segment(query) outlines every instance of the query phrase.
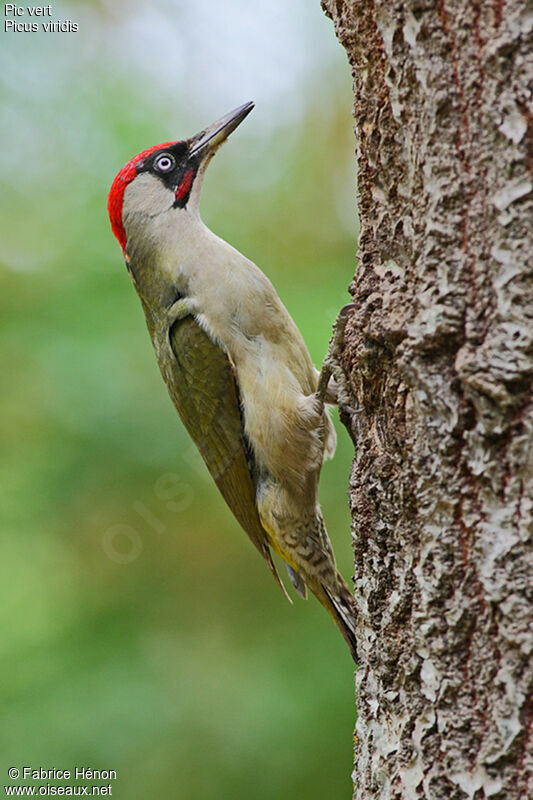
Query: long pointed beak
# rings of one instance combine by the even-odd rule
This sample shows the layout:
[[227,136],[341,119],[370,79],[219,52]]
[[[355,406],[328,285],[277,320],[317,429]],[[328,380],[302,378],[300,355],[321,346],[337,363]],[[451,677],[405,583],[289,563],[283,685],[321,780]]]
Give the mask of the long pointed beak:
[[228,113],[195,136],[191,140],[191,148],[188,156],[197,155],[201,158],[208,154],[212,154],[241,123],[254,107],[254,103],[250,101]]

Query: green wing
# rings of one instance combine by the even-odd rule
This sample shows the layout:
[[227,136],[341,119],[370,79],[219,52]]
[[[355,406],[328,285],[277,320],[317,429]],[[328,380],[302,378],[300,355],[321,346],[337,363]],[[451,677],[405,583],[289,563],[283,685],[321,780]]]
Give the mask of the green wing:
[[199,451],[227,504],[240,524],[266,561],[282,590],[286,593],[274,566],[268,544],[267,535],[261,523],[257,509],[255,488],[252,477],[253,459],[245,438],[237,380],[234,368],[227,355],[207,334],[192,317],[189,316],[174,323],[169,333],[170,343],[174,359],[173,367],[164,374],[171,397],[181,419]]

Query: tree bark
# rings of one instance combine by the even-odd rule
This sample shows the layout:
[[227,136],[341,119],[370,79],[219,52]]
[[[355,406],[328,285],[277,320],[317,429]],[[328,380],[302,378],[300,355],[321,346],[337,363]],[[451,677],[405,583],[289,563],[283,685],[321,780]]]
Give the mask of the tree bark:
[[357,308],[347,326],[342,360],[350,402],[341,414],[357,448],[350,483],[360,664],[356,677],[358,715],[355,764],[355,798],[515,799],[533,796],[531,737],[533,716],[532,619],[533,400],[533,280],[532,261],[533,117],[531,106],[533,8],[523,0],[323,0],[353,69],[358,172],[358,205],[361,224],[357,271],[350,289]]

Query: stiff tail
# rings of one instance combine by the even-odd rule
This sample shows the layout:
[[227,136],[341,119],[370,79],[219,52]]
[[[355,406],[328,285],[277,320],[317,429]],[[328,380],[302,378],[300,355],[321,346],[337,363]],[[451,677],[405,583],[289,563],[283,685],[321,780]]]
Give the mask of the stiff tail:
[[293,601],[286,589],[284,584],[279,575],[274,564],[271,553],[268,547],[266,545],[264,549],[260,550],[268,565],[272,573],[274,578],[288,601],[293,606]]
[[357,652],[355,630],[355,607],[354,600],[343,581],[340,585],[339,594],[333,595],[326,587],[322,586],[324,593],[326,602],[324,604],[335,621],[349,648],[354,661],[357,665]]

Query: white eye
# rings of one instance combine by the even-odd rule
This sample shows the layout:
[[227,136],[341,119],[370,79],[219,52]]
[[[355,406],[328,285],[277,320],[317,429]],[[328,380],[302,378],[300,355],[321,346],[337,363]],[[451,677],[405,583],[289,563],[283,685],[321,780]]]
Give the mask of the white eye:
[[171,155],[167,154],[163,154],[158,156],[154,164],[155,168],[162,172],[166,172],[172,169],[175,165],[175,160]]

